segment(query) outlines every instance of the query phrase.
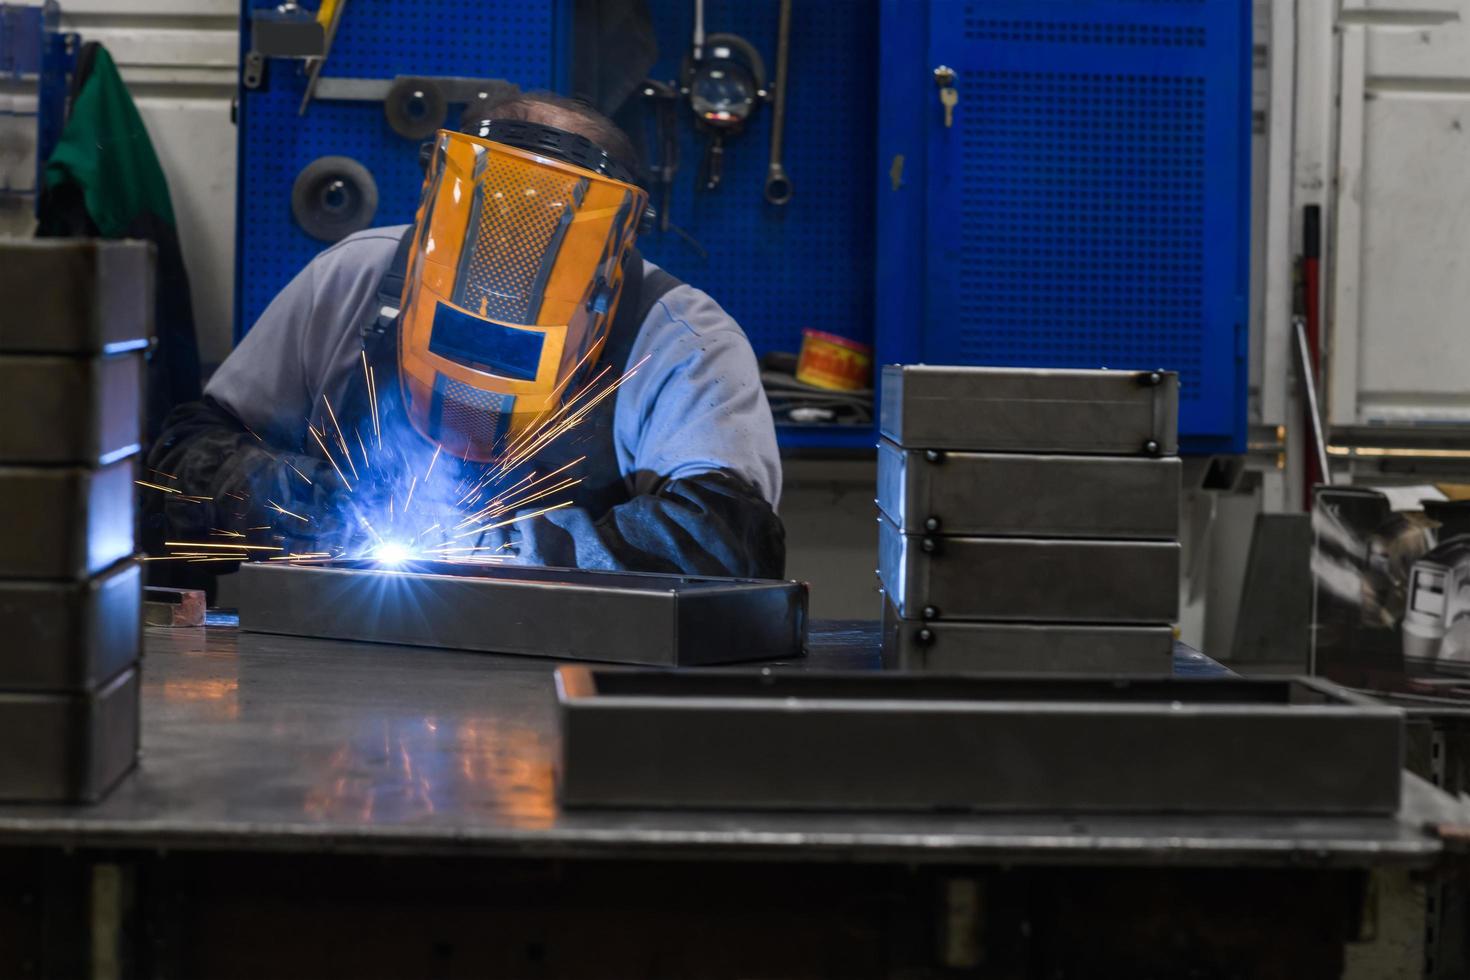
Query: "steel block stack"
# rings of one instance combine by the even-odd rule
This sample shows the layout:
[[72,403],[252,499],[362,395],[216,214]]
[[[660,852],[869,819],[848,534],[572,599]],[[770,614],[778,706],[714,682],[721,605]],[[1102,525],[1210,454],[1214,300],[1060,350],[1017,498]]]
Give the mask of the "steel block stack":
[[886,665],[909,670],[969,671],[1170,672],[1179,583],[1178,521],[1181,465],[1177,455],[1178,378],[1174,373],[1017,369],[889,365],[883,370],[878,479],[880,581],[884,595],[884,656]]
[[138,664],[141,648],[142,575],[136,552],[135,480],[142,434],[145,358],[153,323],[153,250],[146,242],[0,240],[0,496],[7,532],[0,540],[0,735],[0,801],[81,802],[98,800],[134,765],[138,746]]

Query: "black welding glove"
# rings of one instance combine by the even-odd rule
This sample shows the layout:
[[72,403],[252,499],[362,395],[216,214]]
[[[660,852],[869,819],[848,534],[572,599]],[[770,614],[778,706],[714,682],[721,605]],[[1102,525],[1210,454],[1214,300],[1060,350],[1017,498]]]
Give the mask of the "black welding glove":
[[278,450],[251,433],[233,414],[210,398],[176,407],[148,455],[146,480],[179,492],[148,490],[144,493],[145,545],[150,552],[163,553],[163,541],[208,541],[215,531],[239,532],[260,540],[283,539],[283,546],[292,551],[352,549],[364,536],[349,493],[330,463],[318,457]]
[[520,563],[604,570],[627,570],[696,575],[778,578],[784,574],[785,547],[784,528],[776,513],[751,484],[730,472],[714,472],[666,482],[653,493],[640,495],[595,519],[584,508],[564,508],[509,525],[509,542]]

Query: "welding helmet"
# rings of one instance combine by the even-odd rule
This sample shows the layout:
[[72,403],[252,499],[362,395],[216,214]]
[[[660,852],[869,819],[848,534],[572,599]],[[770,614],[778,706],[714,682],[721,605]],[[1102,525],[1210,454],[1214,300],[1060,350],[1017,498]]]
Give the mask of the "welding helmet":
[[408,415],[417,432],[465,459],[488,463],[539,420],[545,420],[590,377],[616,312],[627,259],[647,207],[647,197],[625,167],[586,137],[523,120],[486,120],[473,135],[440,130],[431,151],[407,268],[399,324],[400,381]]

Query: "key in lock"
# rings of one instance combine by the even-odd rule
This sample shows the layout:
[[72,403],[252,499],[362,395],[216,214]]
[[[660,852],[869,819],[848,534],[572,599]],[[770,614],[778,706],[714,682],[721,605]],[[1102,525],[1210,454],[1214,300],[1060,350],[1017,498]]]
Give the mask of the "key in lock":
[[960,98],[956,87],[957,75],[954,69],[941,64],[932,71],[935,83],[938,88],[940,101],[944,109],[944,124],[947,129],[953,126],[954,109]]

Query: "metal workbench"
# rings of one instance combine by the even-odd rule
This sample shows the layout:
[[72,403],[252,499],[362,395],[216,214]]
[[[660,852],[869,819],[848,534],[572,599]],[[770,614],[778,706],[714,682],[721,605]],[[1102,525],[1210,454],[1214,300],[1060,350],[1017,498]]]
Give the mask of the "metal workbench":
[[[611,856],[662,854],[941,861],[981,859],[1268,863],[1424,863],[1441,847],[1421,831],[1422,784],[1410,779],[1400,820],[1292,820],[1228,817],[1206,820],[1157,817],[1050,819],[1043,816],[865,816],[805,814],[561,813],[556,805],[553,772],[557,736],[551,662],[512,657],[243,633],[229,627],[146,631],[141,766],[102,804],[90,807],[0,806],[0,843],[196,848],[309,849]],[[793,669],[878,669],[878,630],[870,623],[818,623],[812,631],[810,657],[785,665]],[[1206,674],[1223,668],[1181,645],[1176,655],[1176,673]]]
[[[641,895],[649,916],[691,915],[677,881],[694,874],[710,911],[754,890],[754,906],[777,908],[788,893],[865,921],[871,909],[845,906],[878,888],[909,910],[917,893],[942,904],[923,921],[955,922],[954,868],[1000,868],[995,874],[1106,873],[1111,903],[1137,921],[1151,903],[1179,920],[1178,874],[1228,875],[1208,886],[1213,918],[1250,906],[1255,917],[1317,943],[1354,918],[1330,909],[1339,894],[1360,894],[1365,871],[1403,873],[1433,864],[1443,845],[1425,826],[1462,820],[1428,784],[1410,776],[1397,818],[1308,819],[825,814],[560,812],[552,774],[557,741],[551,663],[523,658],[254,634],[213,628],[148,630],[144,668],[142,764],[106,801],[93,807],[0,806],[0,870],[9,882],[85,880],[93,947],[136,941],[140,933],[123,925],[129,907],[151,921],[190,921],[189,934],[204,931],[215,907],[240,946],[258,958],[273,949],[240,924],[237,891],[292,923],[331,904],[324,892],[302,908],[290,903],[313,889],[350,889],[349,902],[412,888],[428,904],[516,868],[559,868],[553,879],[519,885],[557,919],[567,888],[606,889],[620,903]],[[877,623],[817,623],[807,657],[788,669],[878,668]],[[138,973],[210,974],[210,950],[152,932],[147,953],[129,953]],[[129,886],[104,892],[143,896],[114,906],[114,928],[97,937],[98,868],[120,869]],[[1278,917],[1261,912],[1260,899],[1284,873],[1304,882]],[[357,963],[356,971],[416,972],[421,961],[388,957]],[[1180,647],[1175,672],[1197,674],[1222,670],[1206,657]],[[65,975],[71,946],[53,942],[46,969]],[[1135,957],[1141,941],[1116,925],[1118,956]],[[759,941],[728,937],[712,941],[755,957]],[[455,920],[441,909],[415,929],[426,934]],[[873,923],[839,928],[892,932],[892,908]],[[742,904],[718,915],[721,928],[751,911]],[[515,957],[475,964],[518,973]],[[911,938],[905,949],[932,952],[932,937]],[[1027,879],[1028,895],[1052,886],[1040,877]],[[304,971],[313,962],[303,946],[292,953]],[[854,882],[861,867],[890,877]],[[810,975],[842,975],[850,967],[827,966]],[[1239,941],[1227,923],[1218,943]],[[1316,961],[1280,958],[1282,969]],[[742,968],[759,972],[771,963],[751,960]],[[570,966],[543,975],[585,975]],[[970,963],[962,948],[946,964]]]

